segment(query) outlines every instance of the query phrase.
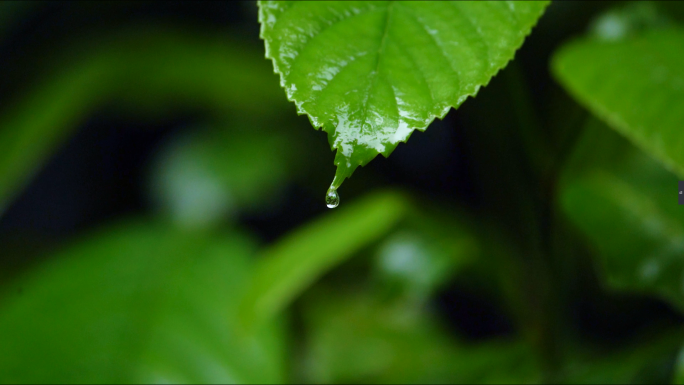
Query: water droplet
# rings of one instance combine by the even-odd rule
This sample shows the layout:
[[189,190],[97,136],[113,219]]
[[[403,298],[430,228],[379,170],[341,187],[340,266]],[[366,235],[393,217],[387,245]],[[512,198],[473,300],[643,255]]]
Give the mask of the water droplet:
[[336,208],[339,204],[340,200],[339,195],[336,190],[337,189],[331,188],[327,191],[326,198],[326,204],[328,208]]

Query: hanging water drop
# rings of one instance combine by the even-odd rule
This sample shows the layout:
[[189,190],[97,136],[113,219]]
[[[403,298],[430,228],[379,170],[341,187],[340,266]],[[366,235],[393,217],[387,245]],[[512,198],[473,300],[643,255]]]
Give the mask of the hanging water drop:
[[331,188],[327,191],[326,198],[326,204],[328,208],[335,208],[339,205],[340,199],[336,189],[332,188]]

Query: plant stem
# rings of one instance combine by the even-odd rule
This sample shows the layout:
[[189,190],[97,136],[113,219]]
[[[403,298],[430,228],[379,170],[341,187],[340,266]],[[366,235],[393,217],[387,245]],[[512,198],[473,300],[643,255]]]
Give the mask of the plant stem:
[[542,125],[532,102],[524,75],[518,62],[513,61],[503,73],[516,117],[520,142],[524,150],[524,165],[530,168],[532,179],[526,194],[521,194],[521,206],[520,215],[527,217],[529,232],[521,244],[522,252],[517,260],[518,284],[528,312],[523,325],[527,335],[539,353],[545,381],[553,377],[560,364],[560,341],[559,334],[560,314],[559,309],[563,306],[557,283],[557,272],[554,266],[554,249],[552,239],[556,227],[554,211],[555,193],[554,184],[547,183],[549,170],[557,171],[551,166],[556,164],[550,142],[546,140]]
[[525,153],[534,170],[537,175],[541,174],[550,162],[552,157],[549,144],[542,129],[542,125],[534,107],[523,72],[518,61],[513,60],[502,73],[514,108],[513,109],[518,125],[518,130]]

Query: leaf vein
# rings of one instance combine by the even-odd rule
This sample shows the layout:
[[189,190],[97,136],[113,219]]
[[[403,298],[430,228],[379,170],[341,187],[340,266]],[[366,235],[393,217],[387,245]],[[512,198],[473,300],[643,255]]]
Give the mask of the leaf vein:
[[[374,88],[377,81],[377,78],[380,67],[380,60],[385,46],[389,28],[391,15],[395,2],[391,2],[389,6],[386,9],[385,24],[383,28],[383,32],[376,55],[376,64],[374,72],[371,75],[371,79],[369,79],[369,85],[366,90],[361,115],[364,124],[367,123],[368,117],[368,101],[373,88]],[[363,133],[363,124],[360,129]]]
[[337,27],[345,21],[351,20],[357,16],[364,15],[370,12],[377,11],[383,9],[375,7],[377,8],[370,8],[350,15],[346,15],[339,19],[330,23],[324,28],[317,32],[303,43],[305,44],[299,48],[296,55],[293,59],[289,67],[290,71],[297,65],[298,60],[303,52],[309,47],[310,43],[318,38],[325,32],[335,27]]
[[466,21],[474,32],[474,34],[478,39],[484,48],[483,52],[483,56],[485,56],[486,60],[480,62],[490,63],[490,58],[489,45],[487,42],[480,29],[475,26],[476,24],[463,8],[461,6],[458,1],[453,2],[449,1],[448,3],[453,4],[457,11],[456,13],[461,16],[461,19]]
[[427,29],[424,20],[412,12],[407,12],[416,22],[416,24],[420,26],[430,38],[433,42],[436,47],[440,52],[448,64],[449,67],[458,78],[460,82],[461,79],[461,74],[459,70],[455,68],[444,48],[437,40]]

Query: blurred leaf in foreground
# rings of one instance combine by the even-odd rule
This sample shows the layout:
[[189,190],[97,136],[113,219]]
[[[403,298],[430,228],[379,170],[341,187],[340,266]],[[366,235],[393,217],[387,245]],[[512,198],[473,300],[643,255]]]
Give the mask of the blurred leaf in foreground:
[[270,383],[283,381],[284,355],[280,328],[271,323],[252,334],[242,334],[237,321],[237,304],[252,271],[249,257],[255,249],[250,242],[237,235],[195,235],[176,231],[155,223],[125,223],[100,233],[55,255],[49,262],[10,285],[3,298],[3,306],[0,310],[0,383],[69,383],[82,382],[117,383]]
[[289,234],[262,252],[256,268],[255,276],[251,284],[243,306],[242,318],[245,325],[252,325],[270,317],[287,307],[291,301],[326,272],[367,245],[376,241],[395,227],[400,220],[404,218],[409,207],[408,199],[404,195],[394,192],[380,192],[371,194],[335,212],[313,221]]

